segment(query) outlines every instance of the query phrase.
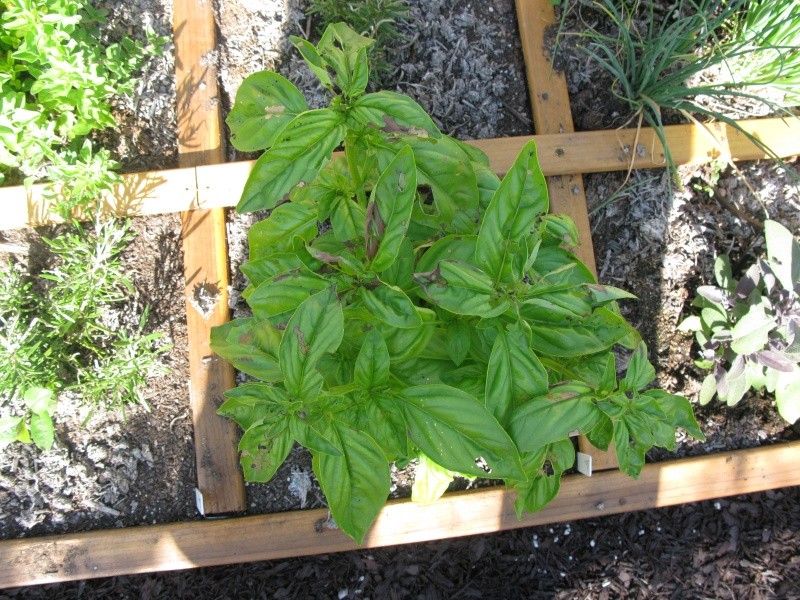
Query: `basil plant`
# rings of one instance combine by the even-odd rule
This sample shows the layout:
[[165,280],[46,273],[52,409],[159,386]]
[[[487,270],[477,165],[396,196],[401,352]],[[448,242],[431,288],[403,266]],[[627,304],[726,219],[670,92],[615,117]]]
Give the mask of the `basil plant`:
[[[291,40],[333,98],[327,108],[310,110],[299,90],[278,74],[260,71],[244,80],[228,120],[234,146],[245,151],[267,150],[255,163],[238,206],[239,212],[271,211],[249,230],[250,256],[242,268],[250,283],[244,293],[253,315],[213,329],[212,349],[255,380],[228,391],[219,412],[235,420],[244,431],[239,447],[246,480],[268,482],[297,442],[312,452],[313,466],[337,525],[360,543],[388,497],[391,461],[401,466],[418,458],[414,497],[429,502],[442,493],[455,474],[504,480],[518,492],[517,512],[538,510],[557,494],[561,474],[574,465],[575,451],[569,434],[580,430],[599,448],[615,447],[622,470],[636,478],[652,445],[674,448],[676,426],[702,438],[687,399],[646,388],[655,375],[639,336],[620,314],[615,301],[632,295],[597,283],[590,271],[576,259],[577,229],[567,217],[548,215],[548,196],[533,141],[526,145],[502,181],[493,173],[483,152],[443,135],[422,108],[407,96],[387,91],[366,94],[370,40],[339,23],[329,27],[316,47],[301,38]],[[619,382],[612,348],[618,344],[634,350],[626,375]]]

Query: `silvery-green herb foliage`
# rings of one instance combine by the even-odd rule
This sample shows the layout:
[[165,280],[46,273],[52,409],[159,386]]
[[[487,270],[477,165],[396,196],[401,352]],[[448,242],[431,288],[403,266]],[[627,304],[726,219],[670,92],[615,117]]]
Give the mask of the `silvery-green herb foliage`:
[[[228,120],[236,147],[251,151],[267,148],[254,166],[237,209],[272,211],[249,231],[250,258],[241,268],[251,283],[244,294],[254,316],[233,321],[212,331],[212,348],[237,368],[260,381],[231,389],[219,412],[236,420],[244,431],[239,447],[246,480],[269,481],[296,442],[311,450],[314,469],[338,526],[360,543],[390,493],[390,461],[402,465],[419,458],[414,496],[428,502],[442,493],[454,474],[501,479],[518,491],[517,512],[538,510],[557,494],[561,473],[573,466],[575,455],[569,433],[579,430],[604,450],[613,442],[623,471],[637,477],[650,446],[674,447],[676,426],[702,438],[687,399],[655,390],[643,391],[655,376],[637,332],[618,313],[615,301],[631,294],[598,284],[571,251],[577,244],[577,230],[568,218],[548,214],[548,197],[533,142],[526,145],[502,181],[491,171],[484,153],[442,134],[421,107],[408,97],[391,92],[367,93],[369,40],[341,24],[329,26],[317,47],[297,38],[292,40],[333,98],[328,108],[309,110],[300,92],[279,74],[256,73],[243,82]],[[612,349],[617,343],[635,350],[625,377],[619,383]]]
[[715,276],[718,286],[701,286],[693,303],[701,312],[686,319],[680,326],[686,331],[694,331],[702,356],[695,364],[712,372],[703,381],[699,402],[706,404],[716,395],[730,406],[737,404],[750,388],[774,393],[778,411],[787,422],[794,423],[800,416],[800,279],[800,247],[791,232],[777,222],[768,220],[765,224],[766,258],[757,260],[738,281],[733,278],[729,258],[723,254],[715,262]]

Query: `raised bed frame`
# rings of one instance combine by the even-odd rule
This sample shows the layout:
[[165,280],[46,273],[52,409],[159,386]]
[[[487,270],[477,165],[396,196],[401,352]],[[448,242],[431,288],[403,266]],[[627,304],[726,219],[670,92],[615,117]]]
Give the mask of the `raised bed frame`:
[[[178,107],[180,167],[174,170],[127,175],[115,199],[108,198],[107,210],[121,216],[182,212],[191,380],[190,397],[195,435],[200,513],[208,515],[244,512],[245,503],[232,423],[214,414],[223,391],[233,385],[232,369],[209,352],[208,328],[228,320],[226,289],[228,280],[224,209],[236,203],[252,162],[220,164],[224,159],[215,72],[200,59],[215,47],[211,3],[176,0],[174,6],[178,98],[189,99]],[[564,477],[559,497],[543,510],[517,521],[513,508],[514,493],[496,487],[452,494],[427,507],[404,500],[389,502],[368,534],[362,548],[420,542],[600,516],[685,503],[800,484],[800,469],[796,466],[800,442],[790,443],[647,465],[637,481],[617,471],[604,470],[590,478],[578,475]],[[357,549],[355,543],[340,531],[323,526],[329,517],[326,509],[136,527],[0,542],[0,588],[118,575],[302,556]],[[619,130],[574,133],[565,80],[551,69],[543,31],[555,20],[549,0],[516,0],[535,124],[539,135],[478,141],[498,173],[506,172],[521,147],[531,138],[537,142],[542,169],[548,177],[552,211],[569,214],[577,223],[582,239],[581,259],[592,268],[594,261],[581,173],[663,167],[663,149],[651,130]],[[683,125],[666,128],[675,164],[703,163],[713,159],[750,160],[766,158],[765,154],[738,132],[721,125],[708,126]],[[19,188],[0,188],[0,203],[4,210],[0,230],[35,225],[48,220],[38,187],[30,191]],[[763,119],[744,122],[744,127],[784,157],[800,154],[800,125],[797,120]],[[211,284],[223,295],[211,317],[201,317],[190,301],[196,289]],[[610,468],[616,463],[613,456],[593,452],[595,471]]]

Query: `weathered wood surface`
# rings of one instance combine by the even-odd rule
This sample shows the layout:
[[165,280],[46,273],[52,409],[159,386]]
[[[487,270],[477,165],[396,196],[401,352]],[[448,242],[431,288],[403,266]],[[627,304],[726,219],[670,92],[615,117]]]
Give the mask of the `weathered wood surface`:
[[[202,513],[208,515],[245,511],[246,505],[244,482],[238,462],[237,444],[238,434],[235,423],[216,414],[223,392],[235,385],[234,369],[210,350],[209,339],[211,327],[226,323],[230,318],[228,303],[229,279],[225,213],[223,207],[181,212],[190,372],[190,399],[195,445],[198,499]],[[176,0],[174,4],[174,36],[175,40],[179,162],[182,167],[194,167],[223,162],[225,158],[222,141],[217,78],[214,60],[207,60],[216,48],[213,3],[190,0]]]
[[[486,533],[515,528],[583,519],[800,485],[800,469],[797,465],[800,442],[783,444],[647,465],[638,480],[633,480],[618,471],[606,471],[589,478],[579,475],[565,477],[556,500],[539,512],[517,520],[513,509],[514,493],[498,487],[448,495],[432,505],[422,506],[405,500],[389,502],[364,540],[363,548],[379,547]],[[326,528],[328,512],[324,509],[235,518],[127,528],[34,539],[0,541],[0,588],[118,575],[161,571],[312,555],[357,549],[355,543],[338,530]]]
[[[546,176],[579,174],[627,170],[633,157],[633,169],[663,168],[665,164],[662,146],[651,129],[642,128],[637,138],[636,129],[548,134],[479,140],[471,142],[489,155],[493,169],[502,174],[506,172],[521,149],[532,138],[537,144],[540,164]],[[109,213],[124,216],[148,215],[233,206],[237,203],[253,161],[231,163],[124,175],[122,186],[115,191],[114,198],[106,198],[105,210]],[[769,157],[738,130],[721,123],[715,123],[702,127],[692,124],[666,126],[665,130],[675,163],[679,165],[707,163],[715,159],[758,160]],[[29,192],[20,186],[0,188],[0,230],[44,224],[58,220],[48,213],[42,197],[42,186],[34,185]],[[740,121],[742,127],[772,148],[778,156],[786,158],[800,154],[800,119],[765,118]]]

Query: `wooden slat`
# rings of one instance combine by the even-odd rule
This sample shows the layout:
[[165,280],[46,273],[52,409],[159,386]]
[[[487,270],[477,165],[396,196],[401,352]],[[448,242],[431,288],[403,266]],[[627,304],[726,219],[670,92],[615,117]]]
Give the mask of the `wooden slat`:
[[[660,143],[650,128],[643,128],[636,143],[636,131],[632,129],[553,134],[479,140],[469,142],[487,153],[495,170],[501,174],[506,172],[524,145],[533,138],[537,144],[541,169],[546,176],[628,170],[631,154],[635,157],[633,167],[639,169],[664,167],[664,157]],[[241,162],[123,175],[124,184],[114,192],[115,198],[106,198],[106,211],[121,216],[150,215],[233,206],[237,203],[253,161]],[[676,165],[703,164],[719,158],[730,158],[736,161],[765,159],[769,157],[738,131],[724,124],[716,123],[707,127],[719,141],[714,141],[704,129],[692,124],[666,126],[665,131]],[[34,185],[29,192],[20,186],[0,188],[0,230],[39,225],[59,220],[47,212],[42,196],[42,185]],[[783,158],[800,155],[800,119],[767,118],[739,121],[744,129],[759,138]]]
[[[791,443],[647,465],[637,481],[617,471],[606,471],[588,479],[580,475],[564,477],[558,498],[541,511],[517,520],[513,509],[514,494],[500,487],[453,494],[425,507],[408,501],[392,501],[384,508],[364,541],[364,549],[493,532],[523,527],[592,518],[785,487],[800,485],[800,469],[797,464],[800,442]],[[304,556],[357,549],[356,545],[340,531],[326,528],[327,510],[308,510],[268,515],[109,530],[36,539],[0,541],[0,588],[71,580]]]
[[[545,40],[546,31],[556,21],[550,0],[516,0],[517,18],[525,61],[529,93],[536,134],[553,134],[574,133],[574,128],[567,84],[564,75],[551,67],[552,57]],[[569,215],[582,233],[581,245],[577,253],[579,259],[596,274],[596,268],[582,176],[577,174],[551,176],[547,178],[551,212]]]
[[[517,18],[526,66],[526,73],[535,129],[538,134],[573,133],[574,129],[567,83],[564,74],[554,69],[552,65],[552,56],[546,37],[549,28],[556,24],[554,10],[550,0],[516,0]],[[575,223],[580,234],[580,245],[576,252],[577,257],[597,276],[597,272],[582,174],[547,176],[551,212],[568,215]],[[592,470],[599,471],[615,468],[619,465],[612,445],[608,451],[602,451],[593,446],[585,435],[580,435],[579,440],[579,450],[592,457]]]
[[[199,510],[206,515],[240,512],[246,509],[245,489],[237,452],[238,434],[235,423],[216,414],[223,392],[236,384],[233,368],[211,351],[209,341],[211,327],[226,323],[230,318],[228,303],[228,275],[225,213],[223,208],[182,212],[182,228],[190,372],[190,402],[194,432]],[[179,162],[184,168],[224,162],[224,150],[221,140],[221,122],[216,71],[214,67],[215,29],[212,3],[193,0],[176,0],[173,6],[177,99]]]

